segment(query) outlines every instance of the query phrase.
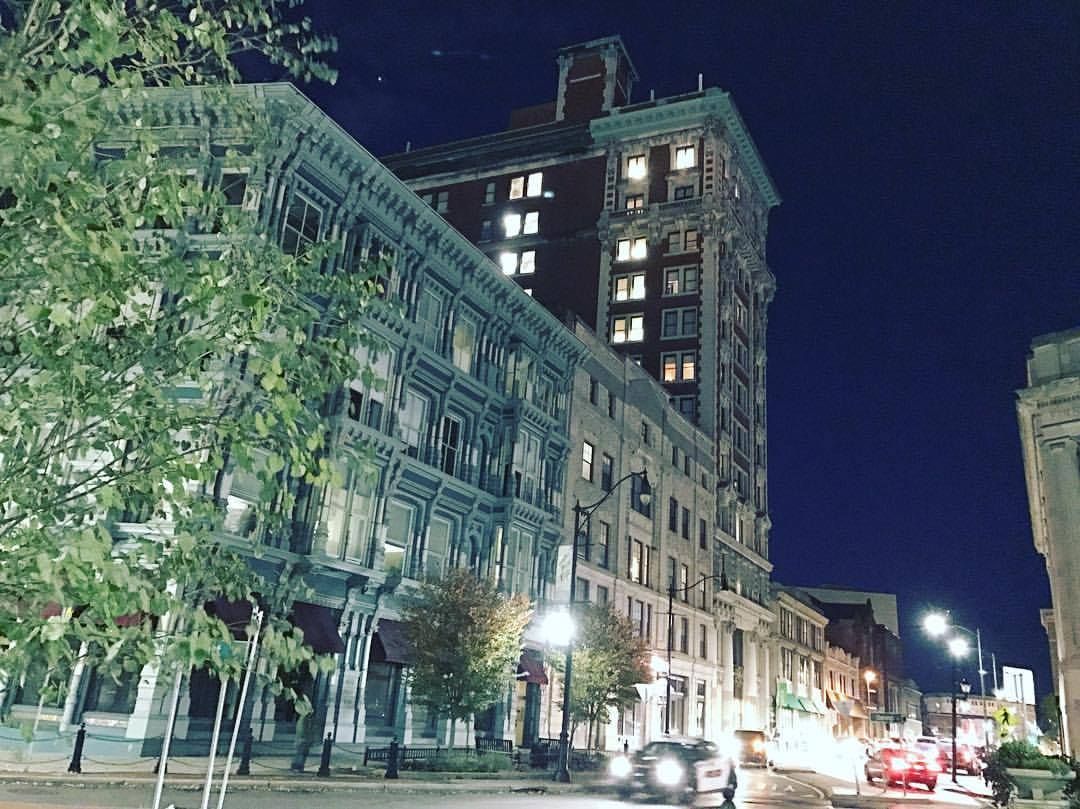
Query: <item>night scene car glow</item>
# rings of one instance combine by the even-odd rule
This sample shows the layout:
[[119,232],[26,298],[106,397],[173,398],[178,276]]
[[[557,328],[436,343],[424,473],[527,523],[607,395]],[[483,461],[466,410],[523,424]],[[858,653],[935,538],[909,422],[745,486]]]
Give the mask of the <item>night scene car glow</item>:
[[675,801],[692,801],[698,793],[717,792],[736,786],[735,763],[731,756],[723,752],[712,742],[693,738],[669,737],[652,743],[630,756],[617,756],[609,766],[609,774],[620,797],[627,798],[638,793]]

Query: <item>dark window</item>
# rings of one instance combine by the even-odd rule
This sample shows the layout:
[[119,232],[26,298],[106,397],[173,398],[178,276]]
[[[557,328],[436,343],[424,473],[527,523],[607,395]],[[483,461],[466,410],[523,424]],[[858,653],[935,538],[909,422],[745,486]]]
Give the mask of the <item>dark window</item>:
[[679,508],[677,499],[673,497],[669,497],[669,509],[668,530],[673,532],[677,531],[678,525],[678,512]]
[[743,649],[743,630],[736,628],[732,634],[732,664],[740,667],[744,665],[743,660],[744,656]]
[[613,480],[613,459],[610,455],[602,454],[601,478],[600,487],[605,491],[611,491]]
[[702,549],[708,549],[708,526],[706,520],[699,518],[699,547]]
[[631,487],[630,496],[630,507],[642,515],[651,519],[651,502],[643,502],[641,487],[641,478],[635,475],[630,478]]
[[595,405],[598,403],[599,389],[599,382],[594,378],[590,378],[589,399],[591,404]]
[[683,507],[681,511],[681,535],[683,539],[690,540],[690,513],[687,508]]
[[682,200],[692,198],[694,195],[694,187],[691,185],[687,185],[683,186],[679,186],[674,189],[674,200]]
[[481,224],[480,241],[488,241],[492,239],[493,229],[491,220],[483,220]]

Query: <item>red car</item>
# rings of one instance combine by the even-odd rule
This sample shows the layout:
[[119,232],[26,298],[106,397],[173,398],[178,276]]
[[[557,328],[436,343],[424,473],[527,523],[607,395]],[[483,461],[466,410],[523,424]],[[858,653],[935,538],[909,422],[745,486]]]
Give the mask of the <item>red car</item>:
[[941,771],[941,766],[937,758],[898,748],[886,748],[876,751],[864,764],[864,772],[867,782],[872,783],[876,780],[882,781],[887,785],[911,785],[918,784],[926,786],[930,792],[935,790],[938,776]]

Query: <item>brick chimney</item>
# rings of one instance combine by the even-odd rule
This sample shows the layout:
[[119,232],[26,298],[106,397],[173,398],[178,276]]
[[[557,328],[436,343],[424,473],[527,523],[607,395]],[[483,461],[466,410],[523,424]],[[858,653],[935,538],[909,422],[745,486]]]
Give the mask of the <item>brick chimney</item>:
[[555,114],[555,120],[583,121],[608,114],[612,109],[629,103],[633,84],[638,76],[620,37],[616,35],[561,48],[557,54],[559,80]]

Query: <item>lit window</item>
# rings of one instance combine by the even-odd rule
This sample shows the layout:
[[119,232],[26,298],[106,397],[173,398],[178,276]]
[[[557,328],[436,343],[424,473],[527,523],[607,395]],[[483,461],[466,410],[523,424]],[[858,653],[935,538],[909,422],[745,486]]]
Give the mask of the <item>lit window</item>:
[[640,314],[619,316],[613,318],[612,343],[638,342],[644,339],[643,321],[644,316]]
[[504,233],[506,238],[512,238],[518,236],[521,232],[521,214],[512,213],[506,214],[503,218]]
[[534,211],[526,213],[524,220],[524,225],[522,231],[525,234],[536,234],[538,231],[539,212]]
[[534,296],[533,295],[533,289],[531,288],[523,288],[523,291],[530,297]]
[[531,274],[535,272],[535,251],[530,250],[528,251],[523,251],[521,255],[519,271],[523,274]]
[[441,191],[437,193],[436,202],[436,211],[442,213],[448,212],[448,191]]
[[614,301],[639,300],[645,298],[645,273],[636,273],[631,275],[616,276],[614,280]]
[[684,250],[687,251],[696,250],[698,247],[698,233],[696,229],[688,229],[684,234]]
[[675,382],[677,378],[677,372],[678,368],[677,355],[673,354],[666,354],[662,356],[662,377],[664,382]]
[[590,481],[592,480],[594,456],[594,446],[588,442],[583,442],[583,450],[581,474],[582,478]]
[[696,165],[695,154],[695,147],[691,145],[675,147],[675,169],[685,169],[692,168]]
[[511,252],[504,252],[499,254],[499,262],[503,272],[506,275],[513,275],[517,272],[518,264],[518,254]]
[[529,175],[527,181],[526,195],[529,197],[534,197],[542,195],[542,180],[543,176],[542,172],[536,172]]
[[484,204],[493,204],[495,201],[495,182],[488,182],[485,187],[484,198]]
[[627,158],[627,175],[629,179],[643,179],[646,175],[646,164],[644,155],[634,155]]
[[693,381],[696,377],[696,356],[694,352],[686,352],[681,355],[681,362],[680,376],[683,381]]
[[510,200],[523,198],[525,185],[525,177],[523,176],[512,178],[510,182],[509,198]]
[[621,239],[617,241],[616,250],[616,261],[640,260],[647,257],[647,237],[636,237],[631,239]]
[[628,210],[641,210],[644,206],[644,194],[635,194],[626,196],[626,203],[625,208]]
[[466,373],[470,373],[472,369],[475,343],[478,330],[476,323],[471,319],[460,315],[455,322],[452,338],[453,356],[453,364]]

